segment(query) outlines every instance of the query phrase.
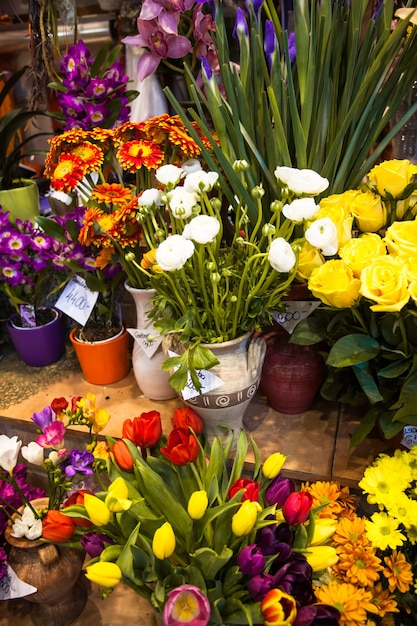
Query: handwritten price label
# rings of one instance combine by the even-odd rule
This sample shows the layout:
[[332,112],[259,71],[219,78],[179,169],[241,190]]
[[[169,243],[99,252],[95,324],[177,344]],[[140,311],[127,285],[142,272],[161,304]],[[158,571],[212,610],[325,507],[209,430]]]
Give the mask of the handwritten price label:
[[417,445],[417,426],[406,425],[408,426],[404,426],[403,433],[403,438],[401,442],[404,446],[410,449],[415,445]]
[[66,285],[55,306],[57,308],[83,326],[85,325],[96,303],[99,293],[88,288],[84,279],[78,276],[74,276]]
[[[187,382],[184,388],[180,393],[185,401],[201,394],[207,393],[223,385],[224,381],[220,378],[208,370],[201,369],[196,372],[202,386],[200,394],[196,389],[192,381],[189,372]],[[168,351],[169,357],[180,356],[172,351]]]
[[129,328],[127,329],[130,334],[138,344],[148,358],[151,358],[156,351],[160,345],[162,341],[162,336],[154,336],[152,333],[152,329],[139,329]]

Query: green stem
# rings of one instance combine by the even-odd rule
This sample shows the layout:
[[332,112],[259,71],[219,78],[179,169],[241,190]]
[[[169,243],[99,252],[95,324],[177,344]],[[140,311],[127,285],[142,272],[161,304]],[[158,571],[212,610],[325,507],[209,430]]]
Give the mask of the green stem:
[[19,486],[15,478],[11,472],[10,474],[10,483],[19,494],[21,498],[23,503],[29,507],[33,513],[36,519],[40,519],[40,516],[38,512],[31,503],[26,497]]

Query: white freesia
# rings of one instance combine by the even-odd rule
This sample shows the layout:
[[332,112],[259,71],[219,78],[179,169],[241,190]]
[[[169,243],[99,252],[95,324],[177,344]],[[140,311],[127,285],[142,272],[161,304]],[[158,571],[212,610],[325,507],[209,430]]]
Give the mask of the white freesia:
[[316,195],[321,193],[327,189],[329,185],[329,180],[321,176],[313,170],[309,169],[303,169],[283,167],[277,167],[274,172],[277,179],[287,185],[290,190],[299,195],[305,194],[310,195]]
[[201,162],[197,159],[190,159],[186,161],[182,164],[182,166],[183,172],[187,175],[198,171],[202,169]]
[[268,253],[268,260],[273,269],[279,272],[285,273],[290,271],[295,266],[296,260],[295,254],[290,244],[282,237],[277,237],[271,244]]
[[10,438],[6,435],[0,435],[0,466],[6,471],[10,473],[14,468],[16,466],[17,460],[22,443],[16,436]]
[[190,217],[193,213],[194,207],[196,207],[198,202],[198,196],[194,193],[185,189],[184,187],[180,186],[181,187],[176,187],[171,191],[169,191],[166,195],[170,210],[175,218],[186,219]]
[[31,526],[35,522],[37,518],[36,518],[32,509],[27,505],[24,506],[23,512],[21,516],[21,521],[28,526]]
[[184,187],[187,191],[192,192],[199,194],[205,192],[211,191],[213,187],[219,178],[219,174],[217,172],[200,170],[187,175],[184,181]]
[[161,196],[162,192],[155,188],[150,188],[143,191],[143,193],[139,196],[138,201],[138,206],[161,206]]
[[11,535],[16,538],[25,537],[30,540],[38,539],[42,534],[42,523],[41,519],[36,518],[32,509],[26,505],[20,518],[16,518],[12,526]]
[[320,208],[315,202],[313,198],[307,197],[294,200],[289,204],[284,205],[282,212],[285,217],[295,222],[301,223],[303,220],[312,218]]
[[155,171],[155,176],[158,181],[165,187],[169,186],[173,186],[177,185],[181,178],[184,174],[182,168],[179,167],[172,164],[168,164],[162,166]]
[[324,256],[332,256],[338,252],[338,239],[337,228],[333,221],[330,218],[326,217],[317,220],[311,224],[305,232],[305,239],[314,247],[319,248]]
[[50,453],[48,458],[55,467],[58,466],[61,461],[61,459],[57,451],[53,450]]
[[28,540],[35,540],[41,537],[42,535],[42,521],[41,519],[37,519],[33,524],[33,525],[28,528],[25,535]]
[[188,258],[190,258],[194,252],[195,248],[193,242],[185,238],[181,235],[171,235],[159,245],[156,251],[156,262],[163,271],[173,271],[181,269],[184,265]]
[[44,448],[37,443],[38,442],[32,441],[28,445],[21,448],[21,453],[24,459],[33,464],[39,466],[43,465],[44,457]]
[[200,244],[204,245],[214,240],[216,237],[220,229],[220,223],[218,219],[214,217],[205,215],[198,215],[189,222],[185,227],[183,231],[183,237],[186,239],[190,239]]

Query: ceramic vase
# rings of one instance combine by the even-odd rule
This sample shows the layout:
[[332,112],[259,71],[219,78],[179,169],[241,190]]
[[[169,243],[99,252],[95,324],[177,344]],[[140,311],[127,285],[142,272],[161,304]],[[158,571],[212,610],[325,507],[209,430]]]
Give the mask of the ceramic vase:
[[81,342],[75,338],[76,328],[72,328],[69,337],[81,367],[85,380],[93,384],[100,385],[111,384],[117,382],[125,377],[128,373],[130,368],[129,359],[129,335],[125,328],[120,334],[107,340],[94,342]]
[[[132,367],[138,385],[144,396],[150,399],[159,401],[171,399],[175,397],[176,393],[171,386],[168,381],[170,374],[162,369],[162,363],[167,359],[160,344],[155,352],[147,354],[140,342],[140,336],[134,342],[132,354]],[[151,300],[155,294],[155,290],[149,289],[135,289],[125,282],[125,288],[132,296],[136,309],[136,328],[140,331],[146,331],[146,335],[157,334],[153,326],[152,322],[147,316]],[[142,336],[143,340],[143,333],[137,333]]]
[[[11,536],[11,525],[5,529],[4,536],[9,545],[8,554],[8,564],[20,580],[36,588],[36,592],[24,597],[34,605],[31,611],[31,620],[35,626],[67,626],[76,620],[85,607],[87,600],[87,588],[85,579],[82,569],[86,553],[82,550],[63,547],[58,544],[52,544],[37,540],[31,541],[24,538],[16,538]],[[37,508],[47,506],[47,499],[38,499],[31,503]]]
[[225,444],[233,435],[235,440],[240,430],[244,428],[243,420],[245,412],[259,385],[262,368],[266,350],[266,343],[263,337],[249,332],[233,340],[216,344],[201,344],[212,351],[219,361],[218,365],[210,368],[209,372],[219,378],[223,382],[218,388],[186,400],[186,404],[192,407],[204,421],[204,431],[209,441],[212,441],[214,437],[219,437]]
[[9,212],[9,220],[14,224],[17,217],[23,221],[29,218],[33,223],[40,212],[39,190],[36,181],[29,179],[20,179],[21,186],[8,189],[0,190],[0,210],[3,212]]
[[6,327],[15,349],[21,359],[28,365],[34,367],[42,367],[56,362],[63,356],[65,349],[65,329],[64,320],[62,312],[56,309],[51,309],[54,314],[54,318],[49,322],[41,326],[31,327],[22,327],[17,325],[18,315],[14,313],[6,322]]

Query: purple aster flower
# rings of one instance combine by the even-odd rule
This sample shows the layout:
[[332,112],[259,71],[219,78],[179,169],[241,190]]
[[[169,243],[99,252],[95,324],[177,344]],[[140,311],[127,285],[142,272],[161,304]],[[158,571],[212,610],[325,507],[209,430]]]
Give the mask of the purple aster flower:
[[45,448],[51,447],[55,449],[59,449],[63,447],[64,443],[64,439],[66,428],[64,424],[60,420],[56,420],[44,428],[43,433],[36,438],[37,443],[41,446]]
[[327,605],[315,604],[317,605],[309,605],[298,608],[296,618],[293,626],[337,626],[340,622],[340,613],[335,607]]
[[237,564],[244,575],[250,576],[254,576],[262,573],[265,567],[265,559],[260,548],[254,544],[250,544],[241,550],[237,557]]
[[295,485],[293,481],[288,478],[284,478],[281,472],[271,483],[268,487],[265,493],[265,499],[269,506],[276,504],[278,508],[281,508],[287,498],[289,494],[295,491]]
[[92,558],[98,557],[100,555],[107,545],[111,545],[115,542],[108,536],[106,534],[93,532],[87,532],[82,536],[80,541],[82,546],[88,555]]
[[42,432],[43,432],[46,427],[50,425],[57,419],[56,414],[53,410],[51,406],[46,406],[42,411],[33,413],[31,419]]
[[94,460],[94,455],[88,451],[72,450],[69,453],[67,458],[61,466],[65,473],[67,477],[72,477],[78,473],[86,475],[90,475],[93,474],[93,469],[90,467]]
[[258,575],[251,578],[248,583],[248,592],[251,597],[256,601],[260,601],[263,599],[267,592],[274,588],[274,577],[267,573],[263,573]]

